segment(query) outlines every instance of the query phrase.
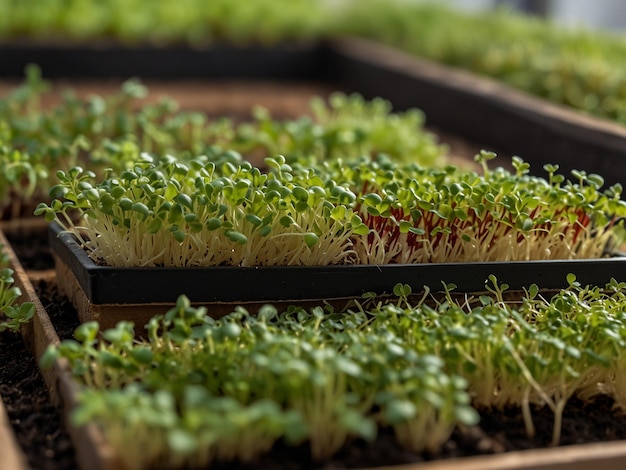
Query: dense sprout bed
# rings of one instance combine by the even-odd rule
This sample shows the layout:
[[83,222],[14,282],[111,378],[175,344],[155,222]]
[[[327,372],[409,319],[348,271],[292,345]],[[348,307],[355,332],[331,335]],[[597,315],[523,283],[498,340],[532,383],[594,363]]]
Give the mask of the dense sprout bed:
[[49,204],[42,203],[35,211],[73,233],[95,261],[112,266],[266,266],[450,262],[505,261],[548,259],[597,259],[624,242],[623,218],[626,205],[621,199],[621,184],[601,191],[602,177],[574,171],[571,181],[557,173],[558,166],[546,165],[548,179],[528,175],[529,165],[518,158],[513,158],[514,174],[501,168],[491,171],[486,163],[496,155],[484,151],[476,157],[484,166],[482,174],[449,166],[441,169],[399,163],[381,154],[378,158],[330,159],[317,163],[296,161],[289,165],[284,156],[268,157],[264,171],[248,163],[238,163],[233,151],[219,151],[191,159],[163,158],[156,162],[147,153],[127,160],[128,169],[101,179],[79,167],[58,174],[58,184],[52,189],[57,198]]
[[292,446],[306,445],[314,462],[328,459],[352,439],[374,441],[380,429],[392,429],[398,445],[413,452],[437,455],[455,428],[477,424],[479,410],[519,408],[529,437],[535,434],[533,409],[546,406],[553,414],[552,444],[559,444],[566,405],[572,398],[589,404],[601,396],[613,400],[616,413],[622,414],[626,406],[623,379],[624,285],[613,280],[603,288],[581,287],[571,275],[568,288],[546,299],[531,285],[518,304],[504,302],[506,287],[492,278],[487,288],[491,295],[456,300],[450,285],[441,300],[410,300],[411,289],[399,284],[393,291],[399,298],[386,302],[365,299],[342,311],[320,306],[308,310],[294,306],[281,313],[267,305],[254,316],[241,307],[219,320],[212,319],[203,308],[193,308],[183,296],[169,313],[152,318],[147,326],[147,338],[136,338],[132,323],[124,322],[101,333],[96,322],[83,323],[75,332],[75,340],[67,340],[47,351],[44,364],[59,356],[69,359],[75,378],[85,385],[73,417],[74,423],[96,422],[130,468],[144,468],[154,465],[203,467],[212,462],[254,462],[279,442]]
[[398,160],[415,161],[425,165],[441,166],[447,149],[437,143],[434,135],[424,130],[424,114],[415,109],[400,113],[393,113],[389,102],[382,99],[366,100],[357,95],[333,94],[327,101],[317,97],[311,100],[309,114],[293,119],[274,119],[268,110],[251,105],[249,122],[237,123],[227,117],[210,119],[200,111],[180,110],[177,102],[168,98],[148,101],[148,89],[135,79],[125,82],[118,92],[105,96],[96,95],[80,98],[69,88],[60,103],[51,107],[42,105],[48,94],[50,84],[42,79],[39,69],[33,66],[28,69],[28,76],[24,83],[0,100],[0,163],[6,170],[0,174],[0,206],[4,219],[30,215],[39,201],[47,199],[49,190],[54,184],[56,171],[68,169],[78,164],[99,174],[110,168],[120,173],[139,152],[148,152],[156,157],[172,154],[183,158],[216,152],[215,148],[226,148],[240,152],[245,157],[252,154],[257,158],[282,153],[289,161],[306,157],[312,163],[331,158],[353,158],[382,152]]

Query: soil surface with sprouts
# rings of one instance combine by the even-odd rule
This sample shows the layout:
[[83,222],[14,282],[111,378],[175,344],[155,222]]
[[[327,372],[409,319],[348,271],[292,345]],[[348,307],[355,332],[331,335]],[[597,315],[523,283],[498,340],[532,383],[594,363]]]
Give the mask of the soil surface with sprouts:
[[[469,456],[545,447],[551,439],[553,416],[548,409],[535,410],[533,416],[537,434],[532,440],[526,436],[522,417],[518,409],[507,409],[503,411],[482,411],[480,426],[456,430],[438,455],[419,455],[399,448],[390,430],[382,430],[375,444],[356,440],[347,445],[331,460],[324,462],[312,462],[306,446],[288,447],[280,443],[259,461],[236,467],[247,469],[270,468],[279,470],[360,468],[412,463],[429,460]],[[27,351],[18,335],[4,334],[0,338],[0,390],[19,441],[23,447],[33,468],[63,470],[76,468],[72,445],[62,424],[59,412],[49,401],[45,387],[32,356]],[[561,445],[569,445],[620,439],[626,439],[626,418],[613,416],[611,399],[600,398],[591,403],[584,403],[573,398],[565,409]],[[54,285],[41,281],[35,286],[61,338],[69,338],[78,321],[74,310],[67,299],[59,294]],[[221,469],[232,468],[232,463],[215,464],[210,468]]]
[[31,232],[27,236],[17,231],[5,230],[4,233],[13,250],[17,255],[22,265],[25,270],[40,271],[54,269],[54,262],[47,238],[47,230],[43,225],[36,229],[36,233]]
[[[306,446],[288,447],[279,442],[272,451],[256,462],[236,467],[247,469],[270,468],[279,470],[360,468],[412,463],[438,459],[445,459],[546,447],[552,438],[553,416],[549,409],[534,409],[533,418],[537,435],[531,440],[526,435],[522,416],[517,408],[500,411],[482,410],[480,426],[456,430],[438,455],[420,455],[404,450],[397,445],[390,430],[382,430],[376,442],[369,443],[358,440],[349,443],[331,460],[324,462],[312,462]],[[0,337],[0,391],[16,434],[33,468],[63,470],[77,468],[72,444],[61,422],[59,410],[50,403],[46,389],[35,362],[18,335],[3,333]],[[561,446],[621,439],[626,439],[626,418],[615,415],[612,410],[613,401],[601,396],[592,403],[584,403],[576,399],[570,401],[564,412]],[[58,292],[53,282],[41,280],[33,284],[61,338],[69,338],[78,323],[75,310],[67,299]],[[17,250],[20,257],[27,258],[29,252],[38,253],[42,250]],[[221,469],[232,468],[232,463],[216,464],[210,468]],[[30,246],[46,246],[44,242],[33,242]],[[31,266],[38,264],[24,259],[24,265]],[[23,238],[20,245],[29,246]]]

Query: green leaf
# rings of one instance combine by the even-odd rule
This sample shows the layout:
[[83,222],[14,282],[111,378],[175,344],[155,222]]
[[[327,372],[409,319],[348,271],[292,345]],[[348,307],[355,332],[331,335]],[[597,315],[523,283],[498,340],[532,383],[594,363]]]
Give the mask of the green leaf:
[[589,174],[587,178],[587,179],[591,184],[597,188],[601,188],[604,184],[604,178],[601,176],[597,174]]
[[182,193],[174,197],[174,201],[191,210],[192,208],[192,200],[190,196],[186,194]]
[[126,344],[132,341],[134,337],[133,327],[132,323],[123,321],[118,323],[115,327],[105,330],[102,334],[103,338],[111,343],[118,345]]
[[122,198],[126,192],[126,191],[123,187],[119,186],[116,186],[111,189],[110,193],[113,198],[118,199]]
[[169,431],[167,435],[168,448],[176,455],[186,456],[192,454],[198,449],[199,445],[196,435],[183,429],[176,428]]
[[408,400],[396,399],[387,403],[383,413],[384,418],[386,422],[392,425],[400,424],[408,421],[414,418],[417,414],[417,408],[414,403]]
[[130,352],[130,356],[138,363],[144,365],[150,364],[153,358],[153,353],[151,348],[146,346],[142,346],[144,347],[139,347],[135,348]]
[[227,322],[222,325],[221,329],[224,335],[229,338],[234,339],[240,336],[241,332],[241,328],[238,324],[230,322]]
[[287,228],[294,224],[296,224],[295,223],[294,219],[290,216],[289,215],[285,215],[279,219],[279,221],[282,226]]
[[178,230],[174,230],[171,232],[174,239],[179,243],[183,243],[186,238],[186,233],[182,231]]
[[331,217],[333,220],[337,220],[337,221],[345,219],[346,207],[341,205],[333,208],[331,212]]
[[128,198],[121,198],[119,201],[119,205],[122,210],[127,211],[132,209],[133,205],[133,201]]
[[262,306],[259,310],[257,315],[259,319],[264,320],[262,321],[268,322],[275,318],[276,317],[278,312],[275,306],[268,304]]
[[454,417],[458,422],[468,426],[473,426],[478,424],[480,420],[480,416],[478,412],[473,408],[469,406],[457,406],[454,410]]
[[[17,307],[17,313],[14,318],[20,323],[26,323],[30,321],[35,316],[36,310],[34,303],[30,302],[25,302]],[[19,297],[19,294],[14,297]]]
[[80,324],[75,330],[74,333],[74,338],[78,341],[82,343],[91,343],[95,341],[99,331],[99,326],[98,322],[94,321],[91,321]]
[[340,413],[340,422],[343,427],[355,435],[369,442],[371,442],[375,440],[377,436],[377,432],[378,428],[373,418],[364,416],[356,410],[348,409]]
[[366,224],[362,223],[352,228],[354,229],[352,230],[354,234],[363,236],[368,235],[370,231],[369,227]]
[[132,203],[131,210],[136,213],[140,216],[140,219],[144,220],[150,213],[150,209],[144,204],[140,202]]
[[100,351],[99,355],[99,359],[102,364],[108,367],[115,369],[122,369],[124,366],[124,362],[119,356],[108,351]]
[[306,202],[308,199],[309,195],[307,190],[302,187],[296,186],[292,189],[292,194],[295,198],[295,199],[299,201]]
[[53,367],[55,362],[59,356],[59,351],[55,345],[50,344],[46,349],[40,358],[39,363],[40,367],[44,370],[47,370]]
[[364,203],[365,202],[371,206],[375,206],[383,202],[381,196],[375,193],[370,193],[363,196]]
[[375,207],[371,206],[366,206],[366,209],[367,213],[375,217],[379,216],[380,215],[380,211]]
[[452,195],[456,195],[463,192],[463,187],[458,183],[454,183],[450,185],[450,192]]
[[222,223],[221,219],[214,217],[213,218],[209,218],[206,223],[206,226],[208,230],[212,231],[217,229],[221,227]]
[[401,220],[399,224],[399,227],[400,233],[408,233],[411,228],[412,228],[412,224],[408,221],[404,220]]
[[178,193],[179,192],[179,188],[172,182],[168,182],[166,188],[164,196],[166,200],[170,201],[174,199]]
[[146,229],[147,233],[153,234],[158,233],[161,228],[163,223],[162,219],[158,218],[154,218],[150,223]]
[[262,219],[258,216],[254,214],[247,214],[244,219],[256,227],[260,226],[262,223]]
[[39,216],[45,214],[50,211],[50,209],[47,204],[42,202],[43,203],[39,203],[33,213],[34,215]]
[[237,231],[233,230],[229,230],[226,232],[226,236],[233,242],[241,245],[246,244],[248,240],[246,236],[243,234]]
[[307,246],[307,247],[311,248],[319,242],[319,238],[315,233],[309,232],[304,235],[304,239]]
[[362,372],[361,367],[355,362],[349,359],[342,357],[338,357],[335,363],[335,367],[340,371],[345,374],[352,377],[358,377]]
[[412,293],[412,289],[410,285],[406,284],[398,283],[394,285],[393,290],[394,295],[398,297],[407,297]]

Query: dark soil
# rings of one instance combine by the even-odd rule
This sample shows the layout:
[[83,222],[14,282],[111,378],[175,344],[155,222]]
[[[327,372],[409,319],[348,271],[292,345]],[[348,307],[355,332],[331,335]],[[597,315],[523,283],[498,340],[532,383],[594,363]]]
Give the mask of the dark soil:
[[79,326],[79,321],[77,313],[74,307],[66,296],[62,295],[59,291],[56,284],[44,280],[40,280],[34,283],[34,288],[55,328],[57,334],[61,340],[67,339],[71,339],[75,330]]
[[21,335],[4,331],[0,336],[0,393],[18,441],[25,453],[32,469],[41,470],[68,470],[76,468],[73,445],[62,423],[62,419],[59,409],[52,404],[35,360],[24,344]]
[[47,239],[47,228],[42,226],[41,228],[24,230],[5,230],[4,233],[12,248],[20,260],[24,269],[38,271],[52,269],[54,268],[54,262]]

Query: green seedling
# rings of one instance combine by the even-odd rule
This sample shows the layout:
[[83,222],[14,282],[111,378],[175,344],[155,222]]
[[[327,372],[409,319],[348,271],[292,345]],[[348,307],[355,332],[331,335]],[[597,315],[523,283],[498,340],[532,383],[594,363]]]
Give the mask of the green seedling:
[[24,323],[31,321],[35,314],[35,305],[31,302],[17,303],[22,293],[20,288],[14,285],[13,270],[7,267],[9,263],[8,257],[4,251],[4,246],[0,245],[0,332],[7,330],[17,332]]

